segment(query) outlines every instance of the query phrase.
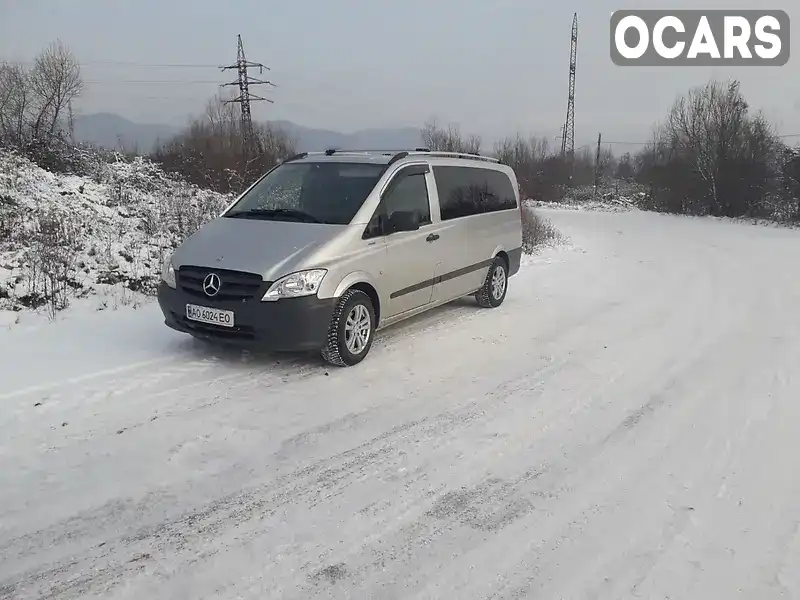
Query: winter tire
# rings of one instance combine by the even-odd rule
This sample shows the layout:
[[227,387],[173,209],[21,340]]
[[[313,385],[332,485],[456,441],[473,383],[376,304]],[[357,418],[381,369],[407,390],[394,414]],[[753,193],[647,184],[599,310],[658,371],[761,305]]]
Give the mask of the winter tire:
[[327,342],[321,353],[323,359],[333,365],[343,367],[356,365],[365,358],[371,347],[375,330],[375,311],[371,300],[367,294],[357,289],[350,289],[342,295],[335,308],[327,338]]
[[482,287],[475,295],[478,305],[484,308],[495,308],[499,306],[503,303],[507,292],[508,276],[508,268],[505,261],[502,257],[498,256],[494,260],[488,271],[486,279]]

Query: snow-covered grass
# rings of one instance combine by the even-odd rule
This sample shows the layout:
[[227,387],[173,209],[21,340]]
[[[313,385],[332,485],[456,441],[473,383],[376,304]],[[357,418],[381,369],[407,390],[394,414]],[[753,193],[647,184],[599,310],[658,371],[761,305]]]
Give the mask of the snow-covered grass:
[[[610,179],[603,181],[596,193],[593,186],[582,186],[569,190],[565,197],[557,201],[550,202],[527,199],[523,203],[532,209],[561,209],[606,212],[651,211],[649,204],[649,193],[648,187],[631,181]],[[787,215],[776,212],[774,218],[740,217],[719,217],[707,215],[681,215],[689,219],[708,219],[722,222],[794,229],[800,228],[800,222],[792,222]],[[657,212],[662,215],[673,215],[673,213]]]
[[[230,197],[192,186],[165,174],[157,165],[142,158],[98,164],[96,172],[86,176],[57,175],[40,168],[20,155],[0,151],[0,310],[19,312],[27,308],[45,312],[52,317],[76,299],[93,298],[98,309],[137,303],[155,291],[165,254],[202,224],[222,211]],[[8,322],[8,314],[1,319]]]
[[596,192],[593,186],[581,186],[568,190],[565,196],[556,202],[537,201],[530,199],[526,200],[526,204],[534,208],[553,206],[575,210],[585,210],[611,212],[620,212],[640,209],[647,197],[647,191],[645,187],[634,182],[618,180],[604,180]]

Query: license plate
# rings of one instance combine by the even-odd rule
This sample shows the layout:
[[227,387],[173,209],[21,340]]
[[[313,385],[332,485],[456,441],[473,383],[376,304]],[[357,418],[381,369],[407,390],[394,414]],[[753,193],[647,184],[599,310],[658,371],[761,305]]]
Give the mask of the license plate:
[[199,306],[191,304],[186,304],[186,317],[191,320],[225,327],[234,327],[234,311],[223,310],[207,307]]

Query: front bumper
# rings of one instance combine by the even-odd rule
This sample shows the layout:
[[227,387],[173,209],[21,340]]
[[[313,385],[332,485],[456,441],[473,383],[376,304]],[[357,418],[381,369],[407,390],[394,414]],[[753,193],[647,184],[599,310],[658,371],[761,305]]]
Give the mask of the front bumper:
[[[319,350],[325,345],[336,299],[321,299],[315,296],[285,299],[274,302],[262,302],[257,297],[244,300],[214,300],[210,298],[198,298],[179,289],[173,289],[161,281],[158,290],[158,301],[165,319],[165,324],[175,330],[190,334],[196,337],[236,345],[257,347],[261,349],[279,351],[306,351]],[[227,327],[197,322],[186,318],[186,304],[234,311],[234,327]]]

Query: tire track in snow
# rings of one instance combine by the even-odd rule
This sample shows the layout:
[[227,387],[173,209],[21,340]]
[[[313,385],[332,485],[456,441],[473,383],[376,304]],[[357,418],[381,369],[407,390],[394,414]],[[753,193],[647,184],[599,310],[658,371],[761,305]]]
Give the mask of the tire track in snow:
[[[608,304],[593,308],[589,313],[579,320],[576,326],[581,327],[591,323],[598,315],[610,309],[619,309],[620,303],[615,301]],[[554,327],[549,335],[544,338],[554,339],[564,334],[563,329],[559,327]],[[551,364],[546,371],[554,372],[564,366],[562,362],[557,364]],[[532,375],[527,367],[521,380],[526,382],[530,379]],[[482,403],[483,408],[478,411],[481,417],[486,415],[486,402]],[[461,415],[454,422],[464,422],[470,420]],[[471,410],[476,411],[477,404],[473,402]],[[509,386],[505,386],[500,388],[501,393]],[[435,436],[440,436],[443,431],[439,431]],[[296,477],[298,473],[293,473],[292,476]],[[540,385],[545,381],[540,380]],[[446,322],[446,318],[441,320]]]
[[[313,473],[319,473],[317,478],[292,487],[286,492],[272,492],[272,500],[259,499],[246,501],[247,496],[236,495],[225,502],[216,503],[212,511],[202,513],[202,519],[195,514],[186,517],[167,528],[154,530],[151,534],[138,534],[133,539],[120,541],[122,545],[137,542],[145,542],[141,552],[160,539],[172,539],[177,531],[186,530],[189,522],[195,527],[194,536],[206,536],[216,534],[216,528],[253,518],[253,514],[263,510],[264,506],[295,504],[310,494],[312,498],[319,496],[319,488],[326,489],[350,478],[367,464],[379,462],[386,468],[390,468],[389,455],[397,459],[398,451],[381,445],[377,450],[371,449],[387,438],[379,436],[356,449],[320,462],[310,470],[291,472],[276,484],[279,490],[289,482],[296,482]],[[477,419],[483,419],[503,409],[503,398],[525,389],[543,389],[549,376],[562,370],[567,363],[580,360],[581,354],[564,354],[565,358],[533,373],[525,366],[518,377],[488,392],[478,401],[474,401],[452,413],[442,413],[434,419],[423,419],[392,432],[392,437],[411,438],[418,444],[427,446],[430,441],[440,440],[460,427],[468,426]],[[37,532],[36,538],[50,538],[49,545],[59,545],[67,536],[79,537],[82,529],[93,531],[92,521],[99,520],[107,521],[108,515],[97,516],[83,515],[77,521],[63,524],[64,538],[51,538],[44,532]],[[591,325],[598,316],[612,310],[624,310],[620,302],[613,302],[595,307],[572,325],[574,338],[582,338],[581,329]],[[556,325],[542,340],[546,344],[564,337],[567,331]],[[122,518],[126,512],[146,513],[153,511],[151,507],[133,506],[122,511],[114,510]],[[202,526],[197,523],[211,520],[211,525]],[[629,326],[630,332],[636,331],[637,323]],[[183,551],[183,547],[179,545],[171,551]],[[271,486],[259,494],[270,493]],[[287,493],[289,500],[279,500]],[[309,502],[309,509],[314,507],[316,502]],[[591,352],[598,351],[593,346]],[[116,576],[109,573],[111,579]]]

